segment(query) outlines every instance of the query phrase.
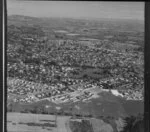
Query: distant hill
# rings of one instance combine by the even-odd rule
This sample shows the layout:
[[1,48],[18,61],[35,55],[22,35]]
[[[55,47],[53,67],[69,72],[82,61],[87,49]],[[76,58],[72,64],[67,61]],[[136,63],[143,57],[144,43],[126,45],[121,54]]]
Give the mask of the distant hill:
[[44,18],[46,17],[40,18],[27,16],[17,15],[10,15],[12,16],[8,16],[8,25],[11,24],[19,24],[17,25],[24,24],[39,24],[45,26],[58,27],[62,27],[70,25],[71,26],[84,26],[88,23],[89,23],[88,26],[91,25],[91,26],[94,25],[100,26],[101,25],[105,25],[112,28],[121,30],[138,31],[144,32],[144,21],[139,20],[123,19],[90,19],[78,18],[80,19],[68,18]]

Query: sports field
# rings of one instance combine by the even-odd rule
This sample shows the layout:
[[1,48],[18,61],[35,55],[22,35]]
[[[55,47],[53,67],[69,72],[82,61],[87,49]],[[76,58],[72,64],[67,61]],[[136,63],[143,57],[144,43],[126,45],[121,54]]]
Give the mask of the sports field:
[[[51,115],[33,114],[15,113],[7,113],[7,128],[8,132],[66,132],[70,131],[66,129],[68,129],[67,122],[68,121],[70,117],[68,116],[57,116],[57,119],[55,115]],[[56,127],[55,125],[56,122]]]

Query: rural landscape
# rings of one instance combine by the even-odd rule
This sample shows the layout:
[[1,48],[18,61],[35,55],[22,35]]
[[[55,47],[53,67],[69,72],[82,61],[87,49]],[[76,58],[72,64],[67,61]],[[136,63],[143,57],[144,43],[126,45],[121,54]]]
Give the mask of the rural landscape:
[[49,18],[35,17],[20,15],[9,15],[7,19],[7,132],[144,132],[144,121],[143,117],[144,109],[144,22],[139,20],[119,19],[89,19],[61,18],[53,17]]

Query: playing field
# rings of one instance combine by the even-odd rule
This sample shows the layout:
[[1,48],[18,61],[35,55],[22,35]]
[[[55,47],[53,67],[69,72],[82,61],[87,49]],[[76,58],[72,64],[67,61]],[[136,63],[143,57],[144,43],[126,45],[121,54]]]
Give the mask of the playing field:
[[[8,132],[66,132],[70,131],[66,129],[68,129],[67,122],[68,121],[70,117],[68,116],[57,116],[57,119],[55,115],[51,115],[33,114],[15,113],[7,113],[7,128]],[[58,126],[55,126],[55,122],[56,120],[56,125]]]

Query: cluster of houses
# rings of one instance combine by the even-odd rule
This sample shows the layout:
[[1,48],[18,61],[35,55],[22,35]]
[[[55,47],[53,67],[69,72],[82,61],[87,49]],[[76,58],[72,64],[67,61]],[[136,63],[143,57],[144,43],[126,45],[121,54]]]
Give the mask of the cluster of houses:
[[[101,80],[99,84],[95,83],[86,82],[79,80],[81,81],[74,81],[77,83],[72,83],[72,85],[68,86],[62,85],[64,84],[58,83],[59,84],[49,86],[45,84],[36,83],[23,80],[20,79],[8,78],[7,82],[8,88],[8,96],[9,94],[10,93],[16,95],[15,99],[13,100],[16,102],[22,102],[27,103],[36,102],[41,100],[46,99],[55,103],[75,102],[80,101],[85,101],[91,98],[95,94],[91,92],[95,89],[98,89],[102,91],[108,91],[112,90],[112,89],[108,87],[116,81],[110,77],[109,80],[105,79]],[[119,90],[119,91],[124,98],[131,100],[143,100],[142,90],[136,90],[126,89],[124,88],[124,90]],[[131,87],[128,83],[127,85],[122,85],[122,87]],[[68,81],[72,81],[74,80],[68,79]]]
[[142,87],[141,90],[130,90],[132,89],[124,90],[120,90],[121,94],[122,92],[123,97],[127,99],[128,100],[144,100],[144,97]]
[[[72,67],[76,66],[80,67],[81,66],[89,66],[94,68],[96,67],[103,68],[110,67],[112,72],[120,67],[128,68],[127,65],[131,65],[133,62],[136,63],[136,57],[130,56],[127,53],[121,54],[113,51],[113,53],[110,49],[98,48],[91,48],[90,46],[84,45],[77,41],[70,41],[64,42],[66,41],[62,41],[59,43],[55,43],[50,41],[49,44],[32,44],[32,50],[27,49],[26,52],[29,53],[24,55],[25,58],[32,58],[32,62],[25,63],[23,62],[25,66],[23,67],[24,69],[23,70],[19,60],[15,65],[12,63],[8,65],[8,72],[11,76],[15,75],[16,76],[20,76],[20,78],[29,79],[33,81],[39,80],[39,82],[41,78],[41,82],[46,83],[47,83],[51,80],[53,80],[53,75],[54,77],[59,76],[64,77],[68,77],[68,73],[74,69]],[[37,68],[38,66],[34,60],[40,60],[40,62],[42,66],[41,68]],[[8,59],[10,54],[13,52],[13,54],[17,54],[17,51],[9,51],[8,54]],[[117,70],[117,74],[122,74],[121,71]],[[44,52],[38,52],[36,51],[41,51],[39,50],[47,50]],[[27,56],[30,52],[31,56]],[[54,68],[49,68],[51,67],[52,64]],[[36,58],[33,57],[37,54]],[[46,59],[40,59],[42,58],[40,57],[44,58]],[[115,65],[118,64],[118,67]],[[18,60],[20,59],[22,58],[18,58]],[[32,67],[29,66],[32,65]],[[51,61],[50,63],[48,62]],[[51,63],[54,62],[56,63]]]
[[[142,76],[138,76],[141,74],[134,73],[140,71],[134,71],[134,66],[138,65],[142,65],[138,59],[138,54],[131,54],[118,52],[115,50],[108,49],[103,47],[97,48],[96,46],[99,42],[99,40],[89,40],[86,44],[80,41],[69,40],[69,41],[56,40],[54,41],[47,41],[47,38],[45,37],[38,38],[35,34],[27,36],[25,34],[16,40],[20,44],[20,41],[25,42],[26,46],[26,51],[23,55],[19,52],[23,46],[14,46],[10,44],[8,46],[8,79],[7,83],[8,87],[8,93],[14,94],[19,96],[24,95],[23,98],[18,98],[14,100],[17,102],[29,102],[36,101],[47,98],[51,98],[51,101],[60,102],[56,100],[65,100],[68,99],[68,101],[72,100],[70,96],[62,96],[67,93],[72,93],[76,91],[81,90],[98,87],[104,89],[122,89],[122,86],[125,90],[126,85],[128,85],[123,95],[128,99],[142,100],[143,96],[140,91],[133,92],[132,85],[133,82],[139,85],[142,83]],[[103,69],[106,68],[108,69],[109,77],[105,78],[105,73],[101,73],[103,79],[94,80],[93,78],[86,79],[81,78],[79,79],[69,75],[77,69],[84,66],[88,66],[94,69],[95,68]],[[82,97],[88,98],[93,95],[89,93],[79,97],[76,96],[74,100],[82,100]],[[15,63],[10,59],[16,58]],[[63,95],[58,99],[57,95]],[[92,42],[92,46],[88,43],[90,41]],[[82,40],[83,42],[87,41],[87,40]],[[30,48],[27,48],[29,44]],[[83,71],[79,71],[80,74]]]

